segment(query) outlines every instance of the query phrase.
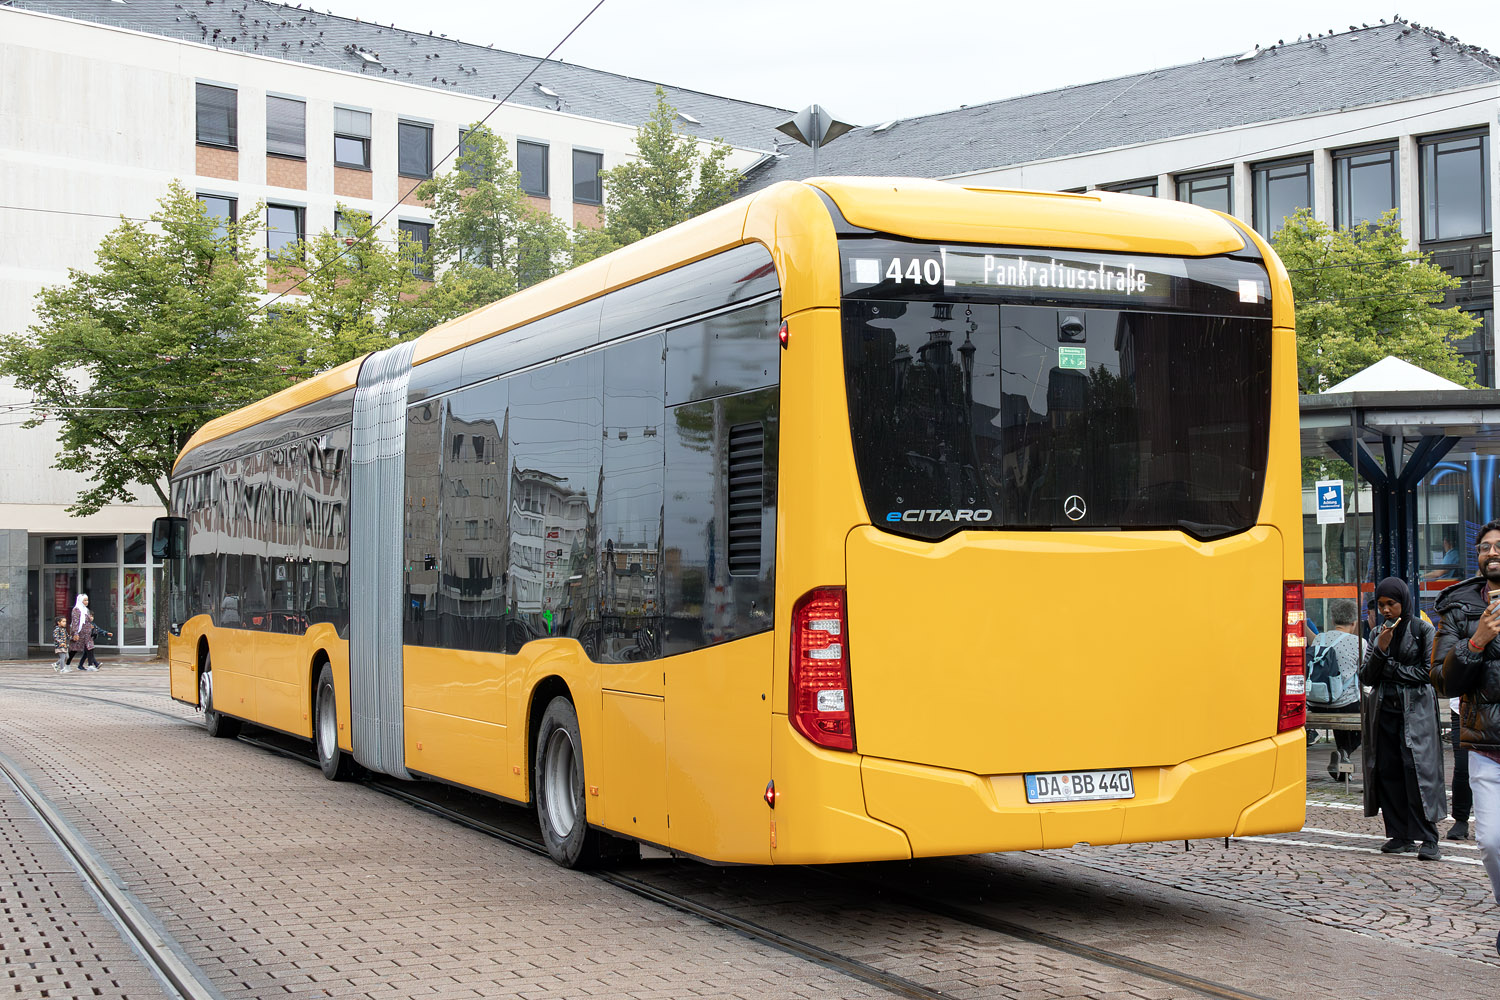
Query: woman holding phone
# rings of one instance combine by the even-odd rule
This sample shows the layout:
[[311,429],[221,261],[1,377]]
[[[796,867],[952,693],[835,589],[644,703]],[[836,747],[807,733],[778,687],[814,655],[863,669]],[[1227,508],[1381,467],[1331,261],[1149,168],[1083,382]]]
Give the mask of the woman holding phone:
[[1435,629],[1415,611],[1406,582],[1389,576],[1376,587],[1376,608],[1380,620],[1359,673],[1360,682],[1374,690],[1363,717],[1364,815],[1382,814],[1388,839],[1381,849],[1385,853],[1405,853],[1416,849],[1420,860],[1440,860],[1436,822],[1447,813],[1439,734],[1436,718],[1436,693],[1428,677]]

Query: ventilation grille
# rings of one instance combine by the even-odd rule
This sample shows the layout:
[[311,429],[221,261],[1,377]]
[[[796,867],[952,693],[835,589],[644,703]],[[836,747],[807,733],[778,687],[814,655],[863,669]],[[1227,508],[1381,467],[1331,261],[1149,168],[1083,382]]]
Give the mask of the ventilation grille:
[[728,447],[728,565],[731,575],[759,576],[761,571],[764,476],[765,430],[761,422],[732,425],[729,430]]

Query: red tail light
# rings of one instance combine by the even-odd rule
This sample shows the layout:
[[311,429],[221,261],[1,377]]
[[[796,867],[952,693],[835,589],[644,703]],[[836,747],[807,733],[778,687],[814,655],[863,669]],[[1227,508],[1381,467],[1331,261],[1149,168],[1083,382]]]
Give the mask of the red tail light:
[[1306,720],[1305,632],[1304,627],[1305,619],[1303,583],[1299,581],[1285,581],[1284,586],[1284,602],[1280,697],[1279,702],[1278,733],[1302,728]]
[[816,588],[803,596],[794,607],[792,622],[789,713],[796,730],[817,745],[851,752],[855,749],[847,637],[844,588]]

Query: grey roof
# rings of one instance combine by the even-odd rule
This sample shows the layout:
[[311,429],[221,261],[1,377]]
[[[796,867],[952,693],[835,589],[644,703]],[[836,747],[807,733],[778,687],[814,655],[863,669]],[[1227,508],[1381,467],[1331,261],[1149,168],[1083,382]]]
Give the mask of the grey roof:
[[[1463,44],[1433,29],[1399,22],[1270,46],[1250,59],[1230,56],[902,120],[880,132],[869,126],[850,132],[819,152],[818,174],[939,177],[1200,133],[1236,126],[1358,107],[1500,82],[1500,62],[1483,49]],[[746,182],[744,191],[813,174],[810,150],[800,144],[782,147],[782,156],[761,166]],[[1475,122],[1486,121],[1490,114],[1476,109]]]
[[[537,57],[452,39],[260,0],[127,0],[0,0],[1,5],[216,46],[220,49],[250,53],[466,93],[488,99],[502,97],[537,63]],[[656,83],[553,60],[541,65],[509,102],[638,126],[656,109]],[[721,138],[736,146],[770,151],[774,126],[790,116],[789,111],[661,84],[669,103],[702,123],[697,125],[677,119],[676,131],[704,139]],[[357,53],[359,49],[378,55],[378,63],[371,63]],[[536,83],[556,93],[555,99],[542,93]]]

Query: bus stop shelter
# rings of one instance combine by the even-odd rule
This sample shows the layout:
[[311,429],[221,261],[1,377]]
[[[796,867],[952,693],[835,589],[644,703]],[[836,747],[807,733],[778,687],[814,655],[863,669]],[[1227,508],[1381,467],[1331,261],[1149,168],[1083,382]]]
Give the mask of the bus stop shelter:
[[1387,358],[1320,394],[1300,397],[1300,419],[1304,480],[1304,576],[1309,617],[1317,628],[1326,627],[1327,600],[1349,598],[1362,609],[1380,579],[1394,575],[1407,581],[1423,610],[1429,610],[1438,592],[1475,573],[1474,540],[1478,527],[1500,513],[1500,390],[1469,390],[1395,358]]

